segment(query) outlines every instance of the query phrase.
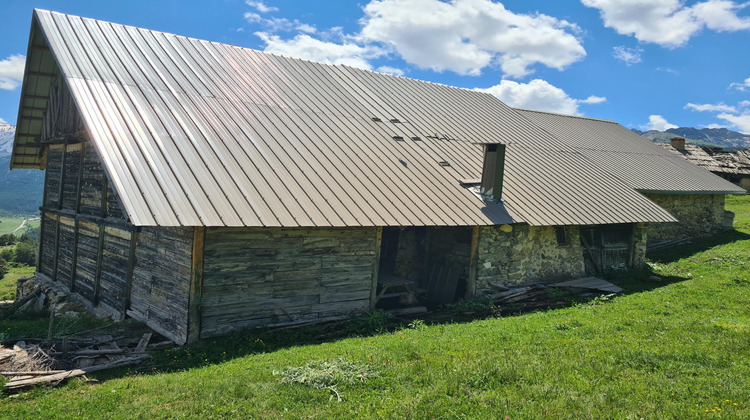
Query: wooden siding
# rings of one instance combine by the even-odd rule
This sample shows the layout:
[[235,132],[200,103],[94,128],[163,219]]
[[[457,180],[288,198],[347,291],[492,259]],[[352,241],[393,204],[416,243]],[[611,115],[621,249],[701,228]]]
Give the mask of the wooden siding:
[[57,247],[56,241],[57,219],[56,215],[49,213],[42,213],[40,242],[42,243],[41,251],[39,255],[39,271],[44,274],[50,277],[53,277],[53,268],[55,255]]
[[131,289],[131,308],[127,313],[134,318],[143,321],[154,330],[182,345],[187,339],[188,313],[192,256],[193,228],[143,227],[139,233],[136,245],[136,262]]
[[131,234],[129,231],[120,229],[113,227],[105,227],[104,231],[101,268],[98,293],[99,297],[99,303],[109,307],[110,311],[124,316],[127,308],[125,307],[126,301],[127,281]]
[[97,156],[93,146],[88,141],[84,145],[85,153],[83,167],[83,175],[81,179],[81,191],[79,212],[84,214],[95,215],[99,216],[103,215],[102,208],[103,192],[106,184],[105,177],[100,161]]
[[201,337],[221,334],[234,329],[264,325],[272,323],[298,322],[367,311],[370,301],[371,283],[376,255],[376,228],[325,229],[263,228],[211,228],[206,230],[201,308]]
[[93,303],[95,294],[97,266],[99,247],[99,226],[95,223],[87,221],[80,221],[79,225],[77,247],[77,257],[76,278],[74,284],[74,291],[78,293],[88,300]]

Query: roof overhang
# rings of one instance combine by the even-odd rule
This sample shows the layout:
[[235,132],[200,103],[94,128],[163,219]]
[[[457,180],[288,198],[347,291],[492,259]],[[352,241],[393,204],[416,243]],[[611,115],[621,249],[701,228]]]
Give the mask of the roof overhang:
[[43,131],[44,116],[49,100],[51,83],[59,76],[59,69],[38,22],[35,11],[33,16],[28,46],[15,135],[10,164],[10,169],[44,169],[45,160],[43,155],[44,149],[41,140]]

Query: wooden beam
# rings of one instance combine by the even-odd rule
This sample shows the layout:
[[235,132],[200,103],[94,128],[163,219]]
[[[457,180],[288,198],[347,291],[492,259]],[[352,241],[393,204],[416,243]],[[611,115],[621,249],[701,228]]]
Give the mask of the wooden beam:
[[46,108],[37,107],[23,106],[21,108],[22,110],[33,111],[42,111],[42,112],[46,111]]
[[96,268],[94,290],[94,294],[92,302],[93,305],[98,306],[99,302],[100,287],[103,262],[103,252],[104,238],[105,230],[104,225],[99,225],[99,233],[98,246]]
[[136,258],[135,256],[137,240],[137,231],[132,231],[131,233],[129,254],[128,259],[128,265],[126,277],[125,299],[123,313],[123,317],[125,316],[129,308],[131,300],[132,286],[133,281]]
[[43,119],[42,117],[24,116],[23,115],[19,117],[21,120],[38,121],[43,121]]
[[64,216],[76,220],[82,220],[87,221],[101,225],[109,226],[118,228],[122,230],[132,231],[137,229],[137,227],[121,219],[115,218],[104,218],[99,216],[80,213],[70,210],[42,207],[40,207],[40,210],[51,213],[51,214]]
[[82,143],[78,143],[81,144],[80,151],[80,156],[79,169],[77,181],[76,192],[76,198],[75,205],[74,209],[76,213],[80,212],[81,195],[81,191],[85,161],[86,146],[85,148]]
[[479,226],[474,226],[472,229],[472,234],[470,255],[469,268],[469,274],[466,287],[466,298],[468,299],[473,298],[476,292],[476,275],[477,271],[478,249],[479,232],[480,230]]
[[187,343],[195,343],[200,339],[201,319],[201,307],[204,261],[205,227],[200,226],[194,228],[192,256],[191,283],[189,301]]
[[370,311],[374,310],[377,302],[377,287],[379,274],[380,258],[381,253],[382,239],[383,227],[377,227],[376,236],[375,254],[373,263],[373,267],[371,283],[370,298],[370,303],[369,307]]
[[63,204],[64,184],[66,169],[67,146],[67,142],[63,148],[61,167],[59,181],[58,197],[58,201],[57,208],[62,210]]
[[55,240],[54,252],[53,257],[53,263],[51,276],[53,281],[56,281],[57,277],[58,259],[59,251],[60,223],[60,215],[56,216]]
[[49,100],[49,97],[47,96],[33,95],[23,95],[23,99],[36,100]]
[[108,179],[105,174],[102,178],[102,198],[100,211],[101,217],[106,218],[107,214],[108,183]]
[[78,248],[78,244],[79,230],[80,222],[76,218],[75,222],[73,243],[71,271],[72,271],[69,288],[71,292],[75,292],[75,283],[77,270]]
[[53,73],[41,72],[27,71],[27,74],[40,77],[49,77],[54,78],[58,76],[57,74]]

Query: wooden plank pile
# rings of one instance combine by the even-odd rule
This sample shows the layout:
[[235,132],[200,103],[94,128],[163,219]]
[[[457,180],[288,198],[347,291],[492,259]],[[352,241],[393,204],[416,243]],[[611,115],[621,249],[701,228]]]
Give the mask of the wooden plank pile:
[[36,343],[19,340],[12,345],[0,345],[0,374],[8,379],[3,388],[7,391],[16,391],[39,384],[55,386],[70,378],[84,376],[90,373],[135,365],[150,357],[146,352],[147,348],[163,347],[168,342],[149,345],[152,334],[147,332],[137,341],[108,335],[76,340],[66,339],[58,342]]

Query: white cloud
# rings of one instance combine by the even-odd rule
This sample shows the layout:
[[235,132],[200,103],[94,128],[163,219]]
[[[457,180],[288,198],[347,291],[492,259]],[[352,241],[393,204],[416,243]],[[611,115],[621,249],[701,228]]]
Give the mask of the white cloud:
[[263,3],[263,1],[259,0],[246,0],[246,4],[251,7],[255,9],[261,13],[265,13],[279,11],[279,9],[275,7],[270,7]]
[[4,119],[0,118],[0,124],[8,124]]
[[509,80],[502,80],[500,84],[484,89],[475,89],[475,90],[491,94],[510,106],[573,115],[579,115],[578,106],[582,104],[595,104],[604,102],[607,98],[592,96],[583,100],[571,98],[565,91],[540,79],[534,79],[527,83],[520,83]]
[[592,95],[587,98],[583,100],[578,100],[579,103],[588,104],[598,104],[602,103],[606,101],[606,97],[600,97]]
[[744,100],[740,102],[739,102],[738,106],[741,107],[750,107],[750,100]]
[[505,74],[511,77],[521,77],[532,72],[531,65],[540,64],[560,70],[584,58],[586,53],[580,41],[574,34],[581,30],[575,25],[543,14],[516,14],[506,9],[502,4],[486,0],[372,0],[364,7],[365,17],[360,20],[363,26],[360,36],[363,41],[383,43],[389,46],[409,64],[438,71],[448,70],[459,74],[478,75],[486,67],[495,65],[500,67]]
[[313,25],[302,23],[298,23],[297,27],[295,29],[302,32],[311,33],[315,33],[317,32],[317,28]]
[[669,47],[677,47],[685,44],[704,27],[716,31],[734,31],[750,29],[750,18],[737,16],[738,12],[749,5],[748,3],[739,4],[728,0],[709,0],[686,6],[682,0],[580,0],[586,6],[599,9],[604,25],[614,29],[620,34],[633,36],[640,41],[654,43]]
[[653,130],[664,131],[671,128],[678,128],[678,126],[669,123],[665,118],[660,115],[650,115],[648,123],[640,126],[641,129],[646,130]]
[[628,65],[636,64],[642,61],[641,53],[642,54],[644,50],[638,47],[633,48],[629,48],[624,46],[617,46],[613,48],[613,57],[619,60],[624,62]]
[[25,64],[25,56],[20,54],[14,54],[3,60],[0,60],[0,89],[7,90],[13,90],[20,86],[23,79],[23,76]]
[[736,90],[743,91],[750,90],[750,78],[748,78],[741,82],[731,83],[729,87],[730,89],[733,88],[738,89]]
[[728,112],[735,113],[737,108],[727,105],[723,103],[715,104],[699,104],[689,103],[685,105],[685,108],[701,112]]
[[383,54],[378,49],[370,47],[363,47],[346,41],[342,44],[318,40],[306,34],[300,34],[289,40],[283,40],[279,36],[263,32],[255,32],[266,44],[264,51],[307,60],[330,64],[341,64],[364,69],[371,69],[368,59],[374,58]]
[[404,71],[400,69],[388,66],[381,66],[376,70],[379,72],[386,73],[398,76],[402,76],[404,75]]
[[680,72],[674,69],[666,67],[657,67],[656,70],[666,72],[672,74],[676,76],[679,76]]
[[750,112],[745,111],[745,113],[737,115],[738,114],[722,113],[716,116],[724,120],[729,122],[732,126],[734,128],[741,132],[746,133],[750,133]]

